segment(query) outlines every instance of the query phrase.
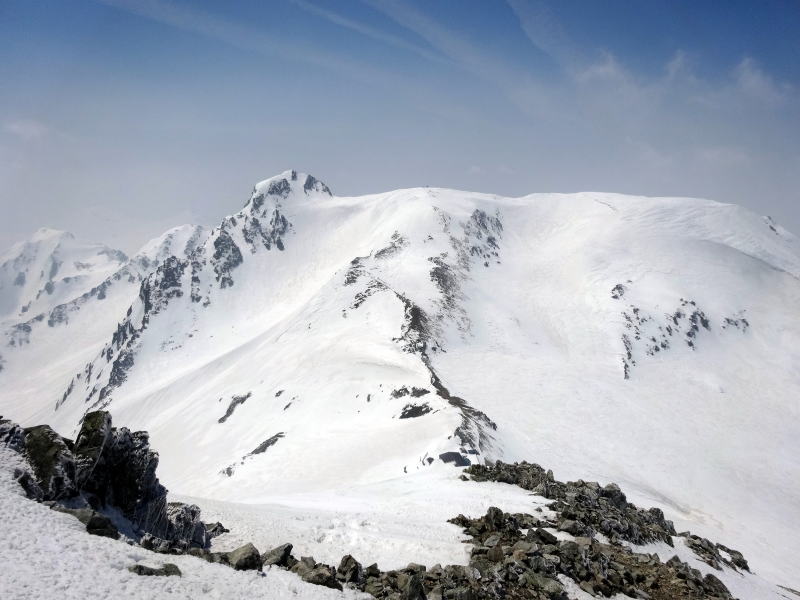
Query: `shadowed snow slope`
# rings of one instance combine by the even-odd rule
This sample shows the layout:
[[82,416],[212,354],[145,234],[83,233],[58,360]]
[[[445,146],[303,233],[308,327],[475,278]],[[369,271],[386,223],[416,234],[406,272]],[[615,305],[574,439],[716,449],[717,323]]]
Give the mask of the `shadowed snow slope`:
[[243,209],[212,230],[184,232],[185,241],[157,255],[111,303],[88,305],[69,322],[35,328],[27,344],[10,345],[12,325],[7,325],[0,377],[0,411],[26,424],[46,421],[68,436],[86,411],[102,407],[132,428],[147,429],[161,454],[161,478],[172,491],[224,501],[255,502],[375,485],[454,462],[528,459],[554,469],[558,477],[617,481],[637,504],[661,506],[682,527],[742,550],[758,573],[798,588],[796,543],[800,496],[800,406],[800,243],[786,230],[739,207],[696,199],[635,197],[602,193],[542,194],[511,198],[441,189],[419,188],[353,198],[335,197],[320,180],[291,170],[258,184]]

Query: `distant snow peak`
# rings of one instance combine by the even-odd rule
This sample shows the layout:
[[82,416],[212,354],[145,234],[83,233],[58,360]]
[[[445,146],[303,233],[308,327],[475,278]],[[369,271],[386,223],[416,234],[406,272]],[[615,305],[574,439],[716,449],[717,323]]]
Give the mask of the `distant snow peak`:
[[74,240],[75,236],[70,232],[47,227],[42,227],[35,232],[31,238],[31,241],[39,241],[48,239],[59,238]]
[[[234,273],[245,261],[244,247],[253,255],[261,251],[285,251],[284,239],[294,228],[283,212],[283,201],[292,195],[331,194],[327,186],[312,176],[287,170],[282,174],[257,184],[250,200],[240,212],[224,218],[219,227],[210,232],[201,228],[179,227],[148,243],[136,257],[139,265],[152,270],[142,278],[136,310],[130,310],[117,330],[111,343],[106,345],[91,364],[96,373],[95,380],[84,379],[86,399],[94,407],[108,407],[113,390],[125,382],[141,347],[141,336],[154,316],[164,311],[173,300],[188,297],[191,303],[184,308],[186,312],[193,313],[197,304],[203,309],[210,306],[217,289],[224,290],[235,285]],[[160,344],[161,349],[180,347],[171,336]],[[74,389],[74,381],[81,376],[76,374],[58,405],[62,404]],[[17,331],[15,335],[27,338],[28,331]]]
[[189,256],[210,236],[210,229],[206,227],[186,224],[172,228],[160,236],[151,240],[140,249],[132,259],[144,271],[148,272],[156,268],[158,264],[166,260],[170,256]]
[[77,241],[71,233],[47,228],[43,228],[36,231],[29,239],[14,246],[0,257],[0,318],[6,331],[25,322],[40,322],[59,306],[98,286],[102,281],[128,261],[128,257],[122,252],[101,244],[88,244]]

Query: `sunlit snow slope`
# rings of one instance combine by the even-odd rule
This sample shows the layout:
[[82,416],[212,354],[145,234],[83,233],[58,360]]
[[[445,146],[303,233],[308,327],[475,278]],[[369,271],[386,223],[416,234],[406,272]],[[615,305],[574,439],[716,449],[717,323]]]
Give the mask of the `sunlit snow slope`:
[[22,421],[42,423],[51,418],[57,397],[64,393],[64,383],[96,355],[138,294],[141,281],[166,258],[173,255],[184,256],[207,237],[209,229],[187,225],[175,228],[148,243],[130,259],[123,253],[99,244],[80,244],[70,233],[46,229],[39,230],[30,241],[15,246],[0,258],[0,358],[0,382],[3,388],[2,397],[12,399],[15,413]]
[[[171,489],[196,496],[238,501],[265,501],[268,497],[375,483],[447,462],[528,459],[554,469],[559,477],[617,481],[636,502],[660,506],[681,526],[743,550],[756,569],[786,583],[800,570],[797,554],[779,550],[796,546],[800,496],[800,242],[772,221],[735,206],[695,199],[634,197],[610,194],[540,194],[511,198],[441,189],[419,188],[353,198],[336,197],[316,178],[290,171],[258,184],[244,208],[212,230],[189,233],[186,241],[141,269],[115,300],[70,314],[75,323],[35,327],[28,343],[0,348],[6,367],[0,375],[0,411],[18,420],[49,422],[69,436],[87,409],[108,408],[118,423],[151,431],[152,445],[161,451],[160,476]],[[65,363],[53,372],[48,361]]]

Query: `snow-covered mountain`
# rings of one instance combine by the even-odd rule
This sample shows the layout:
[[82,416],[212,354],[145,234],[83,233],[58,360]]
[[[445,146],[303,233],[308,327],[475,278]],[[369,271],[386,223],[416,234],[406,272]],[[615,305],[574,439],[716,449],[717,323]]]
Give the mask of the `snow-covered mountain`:
[[732,205],[686,198],[649,198],[597,193],[537,194],[515,198],[423,187],[359,197],[338,197],[313,176],[291,170],[258,184],[244,207],[212,230],[188,226],[172,230],[127,261],[120,253],[64,242],[65,234],[42,234],[3,257],[1,293],[4,337],[0,378],[0,412],[23,422],[47,422],[69,436],[87,411],[105,407],[119,422],[150,431],[153,445],[161,451],[160,476],[170,489],[195,496],[241,502],[265,502],[336,490],[373,490],[391,480],[434,482],[444,466],[491,460],[533,460],[554,469],[559,477],[617,481],[635,502],[662,507],[676,523],[742,550],[758,571],[797,587],[798,558],[779,549],[796,546],[800,496],[800,241],[772,221]]
[[0,317],[22,319],[44,312],[48,312],[54,307],[73,298],[98,285],[128,261],[126,254],[100,244],[80,244],[71,233],[43,228],[33,235],[30,240],[15,245],[0,258]]
[[0,368],[11,396],[37,398],[19,407],[24,419],[48,418],[55,405],[52,394],[98,352],[107,336],[136,297],[142,280],[168,257],[186,255],[205,239],[210,230],[199,226],[184,225],[173,229],[146,244],[130,260],[123,252],[98,244],[81,244],[70,233],[46,229],[38,230],[29,241],[17,245],[4,255],[0,264],[0,303],[4,308],[0,317]]

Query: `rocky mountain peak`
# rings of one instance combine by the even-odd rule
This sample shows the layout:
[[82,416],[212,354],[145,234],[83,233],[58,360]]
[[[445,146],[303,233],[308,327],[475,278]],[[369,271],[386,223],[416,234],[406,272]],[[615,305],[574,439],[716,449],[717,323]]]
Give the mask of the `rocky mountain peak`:
[[292,195],[300,197],[320,194],[331,196],[331,190],[326,184],[309,174],[299,172],[295,170],[287,170],[280,174],[260,182],[255,185],[250,201],[256,208],[262,203],[265,196],[270,196],[285,199]]

